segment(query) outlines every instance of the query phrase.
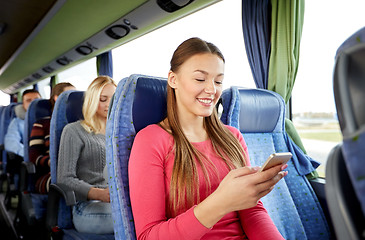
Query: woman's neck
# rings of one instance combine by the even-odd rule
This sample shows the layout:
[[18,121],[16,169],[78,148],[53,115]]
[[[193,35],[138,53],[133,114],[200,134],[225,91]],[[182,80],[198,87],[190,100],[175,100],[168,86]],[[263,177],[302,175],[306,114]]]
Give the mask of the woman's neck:
[[[185,135],[191,143],[192,142],[202,142],[207,140],[208,139],[208,135],[205,129],[203,124],[204,118],[200,118],[190,119],[179,118],[180,125]],[[169,133],[170,131],[171,133],[167,118],[160,123],[162,127],[166,129]]]

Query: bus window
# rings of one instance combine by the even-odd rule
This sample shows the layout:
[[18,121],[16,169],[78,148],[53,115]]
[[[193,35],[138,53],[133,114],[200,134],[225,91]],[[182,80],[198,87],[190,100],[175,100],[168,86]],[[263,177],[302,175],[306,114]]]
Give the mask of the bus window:
[[86,90],[88,86],[91,82],[93,80],[97,77],[96,64],[96,58],[92,58],[82,63],[68,69],[58,74],[59,83],[60,82],[69,82],[75,86],[77,90],[84,91]]
[[[166,77],[170,68],[169,63],[173,52],[178,45],[185,40],[191,37],[198,37],[209,42],[211,42],[218,46],[223,53],[226,61],[225,68],[225,79],[223,85],[224,89],[233,86],[242,86],[255,88],[255,86],[248,61],[246,55],[242,31],[241,4],[242,0],[231,0],[229,1],[222,1],[165,26],[142,37],[134,40],[117,48],[113,49],[113,60],[114,80],[118,81],[125,77],[135,73],[162,77]],[[229,12],[231,14],[224,14],[224,19],[221,14]]]
[[[342,141],[342,137],[337,118],[333,94],[332,78],[335,56],[337,49],[347,38],[363,26],[363,10],[365,7],[365,2],[360,0],[342,1],[328,1],[306,1],[305,10],[305,17],[301,43],[299,69],[292,95],[293,122],[297,129],[307,153],[313,158],[322,163],[317,170],[321,177],[325,177],[325,164],[329,153],[333,147]],[[331,11],[324,10],[331,6]]]
[[1,91],[0,92],[0,106],[3,105],[1,106],[5,106],[9,104],[10,103],[10,99],[9,95]]
[[51,98],[50,97],[50,78],[47,78],[37,83],[38,89],[38,90],[40,93],[42,97],[42,98],[47,99]]

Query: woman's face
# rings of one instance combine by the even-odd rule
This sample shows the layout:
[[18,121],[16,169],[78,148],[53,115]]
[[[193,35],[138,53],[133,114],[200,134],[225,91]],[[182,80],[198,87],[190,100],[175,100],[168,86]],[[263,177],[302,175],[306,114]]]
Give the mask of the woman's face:
[[105,85],[102,91],[99,99],[99,103],[98,108],[96,113],[100,118],[104,119],[108,118],[107,117],[109,106],[110,101],[115,91],[116,87],[112,84],[109,84]]
[[169,73],[169,85],[175,89],[176,99],[179,117],[206,117],[211,115],[215,106],[221,95],[222,91],[222,86],[224,74],[224,61],[215,54],[207,53],[202,54],[198,54],[191,57],[182,64],[176,73],[172,72]]

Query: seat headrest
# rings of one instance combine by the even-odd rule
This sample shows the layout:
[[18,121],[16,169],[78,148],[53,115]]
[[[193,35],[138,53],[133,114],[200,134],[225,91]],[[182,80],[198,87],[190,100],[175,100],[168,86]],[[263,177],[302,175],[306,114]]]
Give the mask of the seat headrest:
[[[334,74],[334,81],[333,85],[334,89],[334,94],[337,112],[340,125],[344,138],[350,137],[362,128],[365,128],[365,109],[364,105],[365,99],[365,43],[358,43],[358,45],[343,50],[336,60]],[[362,31],[365,32],[365,27]]]
[[0,144],[4,144],[4,138],[11,120],[15,117],[14,107],[19,104],[17,103],[10,103],[10,104],[6,106],[4,110],[2,112],[0,122],[1,131],[0,140]]
[[77,121],[83,119],[82,108],[84,96],[84,92],[82,91],[74,91],[69,93],[65,103],[66,105],[66,116],[67,120],[69,123]]
[[365,27],[363,27],[356,32],[344,41],[337,50],[336,54],[336,58],[342,54],[342,52],[346,51],[346,49],[348,49],[358,45],[362,43],[365,43]]
[[[240,101],[240,105],[239,124],[241,132],[273,132],[277,125],[282,109],[279,99],[274,95],[266,91],[262,91],[255,89],[250,90],[246,89],[239,89]],[[249,116],[254,116],[253,118]]]
[[55,184],[57,177],[57,166],[59,145],[62,132],[66,124],[77,121],[83,119],[82,111],[83,99],[84,92],[82,91],[69,90],[64,92],[59,95],[55,104],[51,120],[50,129],[50,147],[51,169],[51,182]]
[[47,99],[36,99],[32,101],[26,113],[26,119],[25,117],[26,123],[30,128],[28,133],[30,134],[31,129],[34,123],[38,120],[45,117],[50,116],[52,112],[51,109],[51,104],[49,100]]
[[31,116],[37,118],[41,118],[46,116],[50,116],[51,112],[51,104],[49,100],[47,99],[36,99],[32,101],[28,108],[27,113],[28,115],[31,114]]
[[166,91],[167,81],[163,79],[144,76],[138,78],[136,87],[132,113],[133,115],[133,121],[136,132],[151,124],[158,123],[166,117]]
[[[283,131],[284,127],[285,105],[281,96],[274,92],[262,89],[251,89],[232,87],[230,89],[226,89],[222,94],[223,112],[221,119],[224,123],[237,127],[243,133],[259,133]],[[237,118],[239,122],[234,122]]]

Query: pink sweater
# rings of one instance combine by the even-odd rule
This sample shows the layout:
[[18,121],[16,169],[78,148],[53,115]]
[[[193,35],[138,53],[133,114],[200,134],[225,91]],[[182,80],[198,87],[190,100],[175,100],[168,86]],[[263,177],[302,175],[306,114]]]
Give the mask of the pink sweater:
[[[232,212],[223,217],[213,228],[209,229],[202,225],[197,219],[194,214],[193,207],[173,218],[167,215],[166,206],[174,160],[173,143],[173,137],[163,129],[157,125],[150,125],[138,133],[134,142],[129,162],[129,171],[130,195],[137,236],[138,239],[150,239],[154,240],[163,239],[186,239],[190,240],[197,239],[221,240],[226,239],[283,239],[260,201],[255,207],[237,212]],[[227,167],[220,157],[215,154],[210,140],[193,144],[196,148],[207,156],[216,166],[219,172],[219,179],[211,179],[212,192],[217,188],[220,182],[229,171]],[[227,126],[232,133],[238,138],[244,149],[247,153],[247,147],[243,138],[239,131],[232,127]],[[206,185],[201,180],[199,192],[202,200],[206,199]],[[202,171],[198,165],[199,179],[204,179]],[[251,165],[248,161],[247,165]]]

